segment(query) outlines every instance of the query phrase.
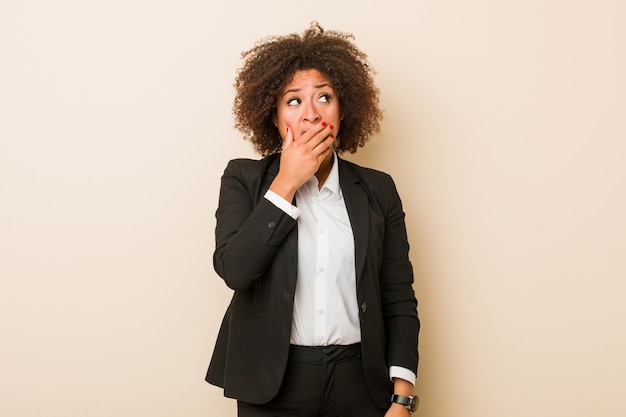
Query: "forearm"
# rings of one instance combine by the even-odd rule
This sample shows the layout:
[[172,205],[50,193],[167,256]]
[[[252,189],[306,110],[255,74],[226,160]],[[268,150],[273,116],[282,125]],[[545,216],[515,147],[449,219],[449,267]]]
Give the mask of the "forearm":
[[400,378],[393,378],[394,390],[394,394],[405,396],[409,396],[414,395],[414,385],[410,382],[404,379]]
[[[410,382],[401,378],[394,378],[394,394],[399,395],[406,396],[410,396],[414,395],[414,385]],[[406,406],[396,403],[391,403],[385,417],[407,417],[411,414]]]
[[295,220],[263,198],[250,214],[234,210],[227,210],[223,207],[218,209],[216,233],[216,248],[213,259],[216,272],[223,278],[228,286],[233,289],[244,289],[251,285],[264,274],[271,263],[278,249],[296,224]]

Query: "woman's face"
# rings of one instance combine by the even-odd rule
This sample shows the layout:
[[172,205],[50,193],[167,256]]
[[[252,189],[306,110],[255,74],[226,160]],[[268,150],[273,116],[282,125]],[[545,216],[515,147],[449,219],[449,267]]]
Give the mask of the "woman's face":
[[288,85],[284,88],[277,101],[277,127],[284,141],[287,127],[292,130],[295,142],[314,125],[324,122],[334,126],[334,135],[338,136],[341,117],[339,100],[334,91],[330,80],[316,69],[297,71]]

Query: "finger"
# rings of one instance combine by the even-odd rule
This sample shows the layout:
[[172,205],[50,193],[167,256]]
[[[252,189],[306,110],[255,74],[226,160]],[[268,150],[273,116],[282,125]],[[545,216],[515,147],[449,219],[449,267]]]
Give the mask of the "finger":
[[334,136],[331,137],[332,133],[327,131],[323,131],[317,135],[306,144],[307,148],[312,152],[317,154],[325,149],[331,145],[334,139]]
[[283,143],[283,150],[287,149],[291,144],[294,140],[293,135],[293,131],[287,127],[286,130],[286,134],[285,139]]
[[327,152],[331,150],[332,144],[334,141],[335,137],[333,134],[329,134],[328,136],[313,149],[313,151],[317,153],[317,155],[325,155],[326,153]]
[[324,132],[327,134],[320,135],[319,139],[320,139],[319,143],[316,144],[318,145],[314,145],[312,149],[316,150],[320,148],[324,149],[327,147],[331,146],[335,139],[335,137],[333,133],[329,132],[328,133]]
[[[313,145],[311,149],[319,144],[319,143],[326,135],[319,137],[317,136],[323,131],[328,128],[327,124],[324,122],[313,126],[299,138],[300,142],[304,144],[308,144]],[[313,140],[316,139],[318,140]]]

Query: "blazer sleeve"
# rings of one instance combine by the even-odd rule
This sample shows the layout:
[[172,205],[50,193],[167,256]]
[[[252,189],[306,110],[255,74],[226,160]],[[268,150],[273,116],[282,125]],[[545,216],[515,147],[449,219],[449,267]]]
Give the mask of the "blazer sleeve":
[[216,245],[213,260],[215,270],[230,288],[237,290],[245,290],[262,277],[272,262],[279,247],[296,224],[296,221],[262,196],[269,185],[264,186],[263,179],[266,173],[260,170],[259,161],[247,160],[234,160],[229,162],[222,177],[218,208],[216,212],[216,227],[215,231]]
[[379,199],[385,218],[385,230],[383,246],[383,261],[381,266],[379,278],[387,344],[387,360],[388,366],[399,366],[410,370],[417,374],[418,358],[418,335],[420,327],[420,323],[417,312],[417,300],[414,293],[413,286],[414,278],[412,266],[409,257],[409,245],[406,232],[405,217],[400,197],[391,176],[386,176],[386,185],[381,189],[385,190],[383,198]]

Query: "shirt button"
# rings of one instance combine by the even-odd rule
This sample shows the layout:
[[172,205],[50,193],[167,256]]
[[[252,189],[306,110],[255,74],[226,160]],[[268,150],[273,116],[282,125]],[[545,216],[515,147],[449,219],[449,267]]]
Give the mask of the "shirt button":
[[271,229],[275,227],[275,225],[276,225],[274,221],[270,221],[267,226]]
[[324,313],[324,310],[322,309],[318,309],[318,314],[320,314],[320,315]]
[[320,267],[319,270],[320,274],[321,273],[325,272],[325,268],[324,267]]
[[319,231],[320,234],[324,234],[325,233],[325,229],[324,228],[320,228]]
[[367,309],[367,305],[366,302],[363,302],[361,306],[361,310],[364,314],[365,313]]

